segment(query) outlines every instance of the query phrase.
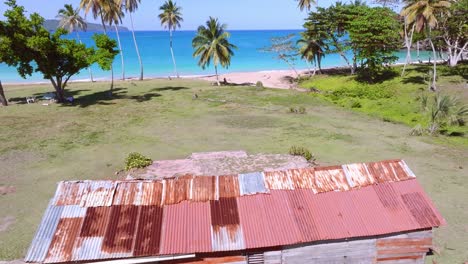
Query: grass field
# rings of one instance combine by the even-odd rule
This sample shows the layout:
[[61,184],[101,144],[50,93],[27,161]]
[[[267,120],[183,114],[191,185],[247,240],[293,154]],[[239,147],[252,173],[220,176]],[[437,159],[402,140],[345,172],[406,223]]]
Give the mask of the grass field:
[[[0,197],[0,245],[0,259],[13,259],[23,257],[38,225],[49,199],[53,196],[57,181],[79,179],[115,179],[114,172],[123,168],[123,160],[128,153],[136,151],[156,159],[182,158],[193,152],[242,149],[252,153],[286,153],[291,145],[301,145],[310,149],[316,156],[320,164],[334,164],[402,158],[406,160],[449,224],[436,231],[436,243],[442,255],[433,257],[440,263],[461,263],[468,260],[468,199],[467,195],[468,181],[468,147],[449,144],[438,144],[436,139],[428,137],[412,137],[408,135],[411,128],[407,125],[385,122],[380,118],[338,107],[312,94],[288,90],[260,89],[249,87],[214,87],[205,82],[189,80],[153,80],[140,82],[118,82],[116,96],[111,101],[106,95],[107,83],[78,83],[69,85],[70,90],[77,100],[77,104],[71,106],[31,104],[19,104],[0,109],[0,187],[14,186],[15,190]],[[51,90],[49,85],[5,87],[8,97],[17,99]],[[306,114],[289,114],[288,107],[306,107]],[[198,99],[193,99],[194,94],[198,94]]]

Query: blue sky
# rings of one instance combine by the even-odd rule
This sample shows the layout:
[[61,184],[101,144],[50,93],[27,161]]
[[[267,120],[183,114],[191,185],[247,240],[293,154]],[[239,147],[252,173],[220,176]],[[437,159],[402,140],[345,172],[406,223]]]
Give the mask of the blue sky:
[[[184,23],[183,21],[181,30],[190,30],[195,29],[206,21],[209,16],[214,16],[219,18],[221,22],[226,23],[230,29],[301,29],[306,13],[298,10],[297,3],[293,0],[191,0],[175,0],[183,9]],[[162,29],[158,20],[157,21],[158,8],[163,2],[163,0],[142,0],[139,8],[134,15],[135,29],[140,30],[160,30]],[[78,8],[80,0],[68,0],[64,1],[56,0],[17,0],[17,3],[24,6],[28,12],[37,12],[47,19],[55,17],[58,9],[62,8],[64,4],[68,3]],[[328,6],[333,1],[329,0],[319,0],[319,6]],[[3,3],[3,0],[0,6],[0,18],[3,19],[2,15],[6,7]],[[130,26],[129,18],[124,18],[123,25]],[[92,16],[88,14],[87,21],[93,21]]]

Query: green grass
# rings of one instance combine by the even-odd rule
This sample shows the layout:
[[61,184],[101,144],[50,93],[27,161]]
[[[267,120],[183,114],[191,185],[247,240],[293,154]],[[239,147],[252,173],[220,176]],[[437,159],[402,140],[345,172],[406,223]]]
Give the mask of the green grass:
[[[314,95],[289,90],[259,89],[252,87],[214,87],[205,82],[189,80],[154,80],[139,82],[118,82],[116,95],[113,100],[106,96],[107,83],[77,83],[69,85],[70,91],[77,99],[77,103],[71,106],[31,104],[19,104],[0,109],[0,169],[0,185],[16,187],[16,192],[0,196],[0,221],[11,215],[16,221],[5,231],[0,231],[0,259],[13,259],[23,257],[38,225],[49,200],[53,195],[58,181],[78,179],[115,179],[115,172],[123,168],[125,157],[132,152],[138,152],[155,160],[182,158],[193,152],[242,149],[252,153],[287,153],[291,145],[302,146],[310,150],[322,165],[404,158],[418,176],[419,180],[448,222],[448,226],[443,227],[436,231],[436,243],[443,253],[435,258],[440,263],[460,263],[468,258],[468,240],[466,233],[468,214],[468,200],[466,194],[468,169],[465,164],[468,159],[467,148],[437,143],[440,138],[408,136],[410,129],[407,125],[383,122],[381,117],[377,118],[358,112],[337,107]],[[7,97],[18,99],[52,90],[49,85],[36,85],[12,86],[5,85]],[[289,107],[297,108],[306,107],[306,114],[288,114]],[[332,77],[333,85],[341,85],[342,79]],[[195,93],[200,99],[191,99]]]
[[[427,71],[431,66],[413,66],[408,69],[404,77],[397,77],[380,83],[372,84],[367,84],[356,81],[353,76],[345,75],[323,76],[316,76],[308,80],[303,81],[301,85],[306,88],[316,88],[322,92],[315,95],[316,96],[340,106],[380,118],[387,122],[403,123],[411,127],[421,124],[423,127],[427,127],[429,123],[429,119],[428,114],[423,111],[419,100],[423,92],[433,97],[433,93],[427,91]],[[468,65],[461,65],[457,71],[444,66],[439,66],[439,76],[438,85],[440,92],[450,94],[459,97],[464,104],[468,104],[468,94],[464,89],[466,82],[466,73],[468,70]],[[459,127],[457,126],[451,126],[446,129],[450,132],[458,132],[466,136],[460,137],[441,137],[437,140],[443,143],[455,145],[463,144],[468,147],[468,126]],[[398,68],[393,69],[398,73],[402,69]]]

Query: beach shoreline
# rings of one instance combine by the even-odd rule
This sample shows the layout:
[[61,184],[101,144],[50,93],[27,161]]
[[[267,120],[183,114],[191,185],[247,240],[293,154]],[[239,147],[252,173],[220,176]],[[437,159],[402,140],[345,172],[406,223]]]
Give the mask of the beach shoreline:
[[[283,89],[291,89],[295,87],[292,79],[296,78],[296,73],[290,69],[284,69],[280,70],[267,70],[251,71],[229,72],[219,74],[219,82],[223,84],[225,79],[227,84],[238,85],[254,85],[260,81],[264,87]],[[199,74],[197,75],[181,75],[180,78],[185,79],[202,80],[211,82],[215,85],[216,81],[216,74]],[[2,85],[18,86],[41,85],[45,85],[50,84],[50,81],[44,79],[44,81],[36,81],[30,82],[26,81],[20,82],[3,82]],[[143,81],[154,80],[161,79],[159,80],[177,79],[177,76],[151,76],[143,78]],[[321,68],[325,71],[336,70],[343,70],[350,69],[346,66],[333,66]],[[309,74],[315,70],[302,68],[300,69],[296,69],[297,73],[301,76]],[[84,79],[70,80],[69,83],[82,83],[91,82],[91,79],[87,78]],[[114,81],[138,81],[138,77],[130,77],[123,80],[115,78]],[[95,78],[93,82],[109,82],[111,78]],[[410,65],[426,64],[430,62],[426,61],[422,61],[422,63],[416,62],[411,63]],[[391,67],[404,65],[404,63],[399,62],[391,65]]]

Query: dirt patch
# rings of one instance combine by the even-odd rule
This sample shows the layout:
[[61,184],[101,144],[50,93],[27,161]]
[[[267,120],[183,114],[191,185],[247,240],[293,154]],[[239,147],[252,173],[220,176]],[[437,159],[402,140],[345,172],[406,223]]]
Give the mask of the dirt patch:
[[11,216],[7,216],[0,219],[0,232],[6,231],[15,221],[15,217]]
[[261,154],[249,155],[244,151],[223,151],[221,152],[213,152],[193,153],[187,159],[154,161],[152,165],[148,166],[145,171],[133,171],[124,178],[154,179],[171,178],[186,174],[211,176],[218,175],[225,175],[261,171],[267,171],[309,167],[310,165],[303,157],[284,154]]
[[13,186],[0,186],[0,195],[5,195],[7,194],[16,192],[16,188]]

